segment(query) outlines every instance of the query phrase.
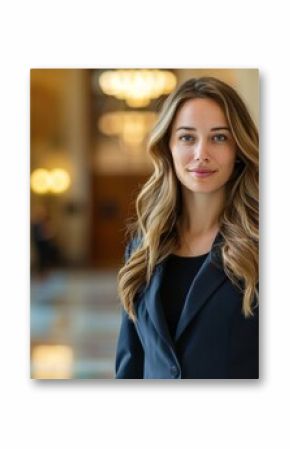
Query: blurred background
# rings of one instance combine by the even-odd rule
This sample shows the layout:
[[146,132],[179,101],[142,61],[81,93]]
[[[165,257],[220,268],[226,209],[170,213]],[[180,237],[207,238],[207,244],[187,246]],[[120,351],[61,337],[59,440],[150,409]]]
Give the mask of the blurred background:
[[134,201],[142,185],[152,173],[152,166],[145,150],[147,136],[167,95],[180,84],[189,78],[204,75],[216,76],[236,88],[246,103],[258,127],[259,112],[259,73],[256,69],[32,69],[30,80],[30,140],[31,170],[30,225],[31,300],[30,326],[31,330],[31,379],[107,379],[114,378],[115,351],[120,324],[120,304],[117,293],[116,277],[124,257],[126,221],[134,214]]

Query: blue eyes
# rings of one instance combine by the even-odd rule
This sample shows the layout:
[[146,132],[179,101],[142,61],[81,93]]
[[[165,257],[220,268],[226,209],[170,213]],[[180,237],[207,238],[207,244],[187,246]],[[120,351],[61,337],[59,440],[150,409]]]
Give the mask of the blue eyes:
[[[224,142],[228,140],[228,137],[224,134],[217,134],[213,136],[213,139],[218,142]],[[187,134],[179,137],[179,141],[180,140],[183,142],[191,142],[195,139],[194,138],[191,134]],[[219,139],[215,140],[216,136]],[[190,138],[190,140],[186,139],[189,138]],[[223,139],[220,139],[221,138]]]

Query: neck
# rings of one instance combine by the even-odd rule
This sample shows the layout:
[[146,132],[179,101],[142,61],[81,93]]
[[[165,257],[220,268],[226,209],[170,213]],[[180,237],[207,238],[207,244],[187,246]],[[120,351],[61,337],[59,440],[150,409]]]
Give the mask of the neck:
[[194,237],[202,236],[218,232],[219,228],[219,219],[224,207],[225,195],[224,188],[211,193],[196,193],[184,188],[182,194],[182,213],[179,225],[181,232]]

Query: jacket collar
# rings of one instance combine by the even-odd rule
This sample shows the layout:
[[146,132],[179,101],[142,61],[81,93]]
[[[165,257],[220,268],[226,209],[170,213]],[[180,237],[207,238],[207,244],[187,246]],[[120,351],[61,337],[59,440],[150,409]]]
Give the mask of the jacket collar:
[[[223,241],[220,231],[214,241],[211,250],[199,270],[189,288],[177,326],[174,340],[177,341],[181,336],[186,328],[209,298],[226,280],[226,276],[223,268],[220,247]],[[157,331],[166,343],[170,346],[173,344],[164,315],[160,299],[160,289],[161,283],[168,258],[156,265],[151,278],[149,284],[143,291],[142,296],[151,319]]]

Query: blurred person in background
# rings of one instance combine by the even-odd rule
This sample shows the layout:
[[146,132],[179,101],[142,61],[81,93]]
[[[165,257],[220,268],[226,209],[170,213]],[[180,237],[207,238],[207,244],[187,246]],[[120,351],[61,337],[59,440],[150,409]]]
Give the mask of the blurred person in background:
[[37,270],[40,275],[45,275],[49,269],[58,266],[60,259],[60,254],[56,239],[56,232],[50,216],[45,206],[39,204],[32,213],[31,226],[31,238],[36,252],[37,260]]

